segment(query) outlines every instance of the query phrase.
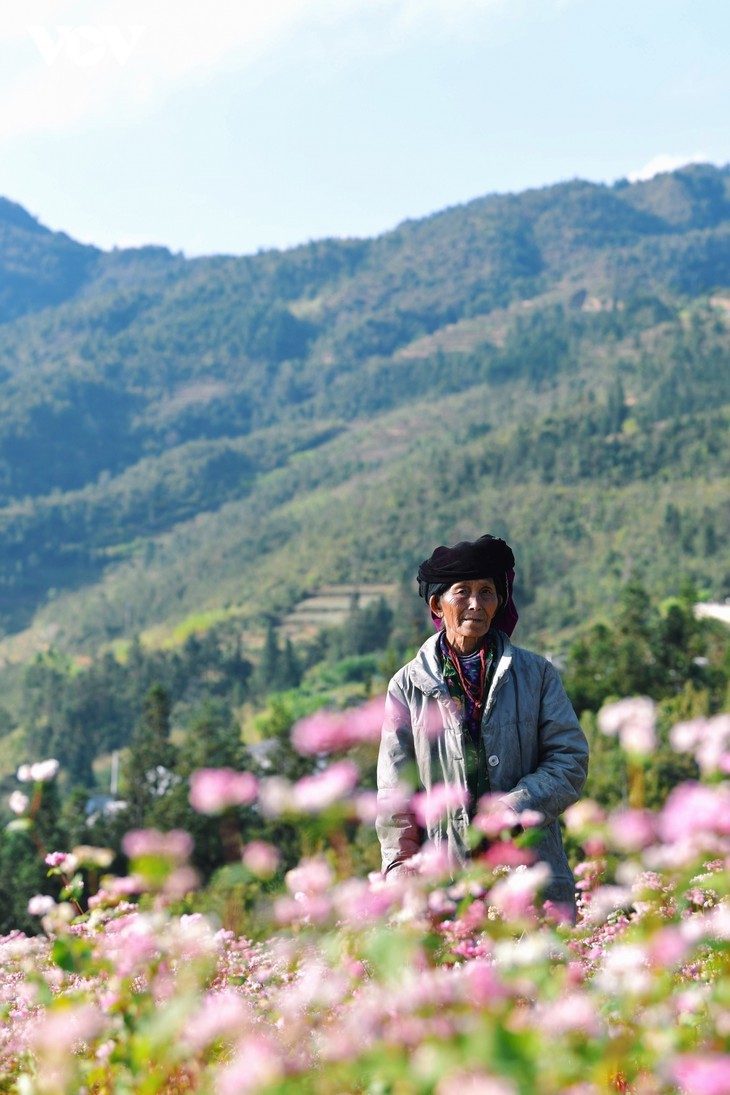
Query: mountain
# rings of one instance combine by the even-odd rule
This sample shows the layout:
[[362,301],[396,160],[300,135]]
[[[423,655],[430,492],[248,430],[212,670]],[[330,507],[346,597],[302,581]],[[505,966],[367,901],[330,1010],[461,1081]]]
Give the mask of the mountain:
[[517,549],[522,640],[549,645],[607,611],[621,582],[636,574],[662,596],[687,579],[718,599],[730,594],[727,427],[730,398],[730,169],[695,165],[642,183],[605,186],[579,181],[513,195],[493,195],[410,222],[372,240],[322,240],[286,251],[188,260],[157,246],[104,252],[48,230],[18,205],[0,199],[0,589],[1,657],[48,642],[82,652],[155,628],[171,628],[195,612],[233,613],[256,632],[326,584],[407,581],[433,545],[489,530],[507,536]]

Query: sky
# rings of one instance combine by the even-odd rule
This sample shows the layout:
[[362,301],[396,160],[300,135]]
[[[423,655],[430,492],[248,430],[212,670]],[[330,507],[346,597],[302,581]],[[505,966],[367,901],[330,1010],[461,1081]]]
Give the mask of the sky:
[[602,183],[644,177],[691,162],[730,163],[730,4],[725,0],[206,0],[4,0],[0,13],[0,195],[20,203],[48,227],[105,249],[158,243],[184,255],[243,254],[330,237],[375,236],[399,224],[489,193],[517,192],[578,177]]

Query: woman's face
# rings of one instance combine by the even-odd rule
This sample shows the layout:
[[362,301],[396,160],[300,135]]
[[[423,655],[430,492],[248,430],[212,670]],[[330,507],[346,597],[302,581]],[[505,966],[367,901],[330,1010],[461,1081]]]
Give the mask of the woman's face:
[[433,613],[443,618],[447,637],[450,644],[458,653],[469,654],[475,650],[480,640],[488,631],[492,621],[500,606],[499,598],[494,580],[490,578],[460,581],[454,584],[440,596],[431,597],[430,606]]

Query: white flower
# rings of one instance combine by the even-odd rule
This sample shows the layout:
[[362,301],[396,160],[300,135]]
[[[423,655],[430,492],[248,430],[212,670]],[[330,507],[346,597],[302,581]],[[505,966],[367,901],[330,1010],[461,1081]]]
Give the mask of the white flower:
[[12,812],[17,815],[23,815],[26,811],[29,805],[29,797],[20,791],[14,791],[9,797],[9,806]]
[[20,782],[49,782],[55,777],[59,769],[59,762],[55,759],[49,759],[31,765],[25,764],[20,766],[17,773],[17,777]]
[[50,759],[31,765],[31,778],[36,782],[49,782],[55,778],[60,766],[58,760],[54,759]]
[[638,944],[616,944],[604,954],[603,963],[596,976],[595,982],[602,991],[610,995],[640,995],[651,990],[651,974],[648,968],[646,951]]
[[28,913],[33,916],[37,916],[41,917],[46,915],[55,907],[55,900],[49,895],[38,894],[30,898],[27,908]]
[[547,938],[536,934],[527,934],[515,940],[508,939],[500,940],[495,944],[494,951],[495,962],[499,968],[507,970],[527,967],[540,964],[548,959],[551,949],[551,941]]
[[598,725],[602,733],[608,736],[618,736],[623,750],[631,755],[646,755],[652,753],[656,746],[655,724],[656,720],[656,705],[649,697],[632,697],[604,706],[598,714]]

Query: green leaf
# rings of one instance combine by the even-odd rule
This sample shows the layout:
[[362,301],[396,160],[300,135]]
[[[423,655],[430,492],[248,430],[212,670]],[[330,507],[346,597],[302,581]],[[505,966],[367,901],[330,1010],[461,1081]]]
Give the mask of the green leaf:
[[83,940],[61,935],[53,941],[52,956],[53,960],[58,967],[68,972],[91,974],[90,963],[93,953],[91,946]]

